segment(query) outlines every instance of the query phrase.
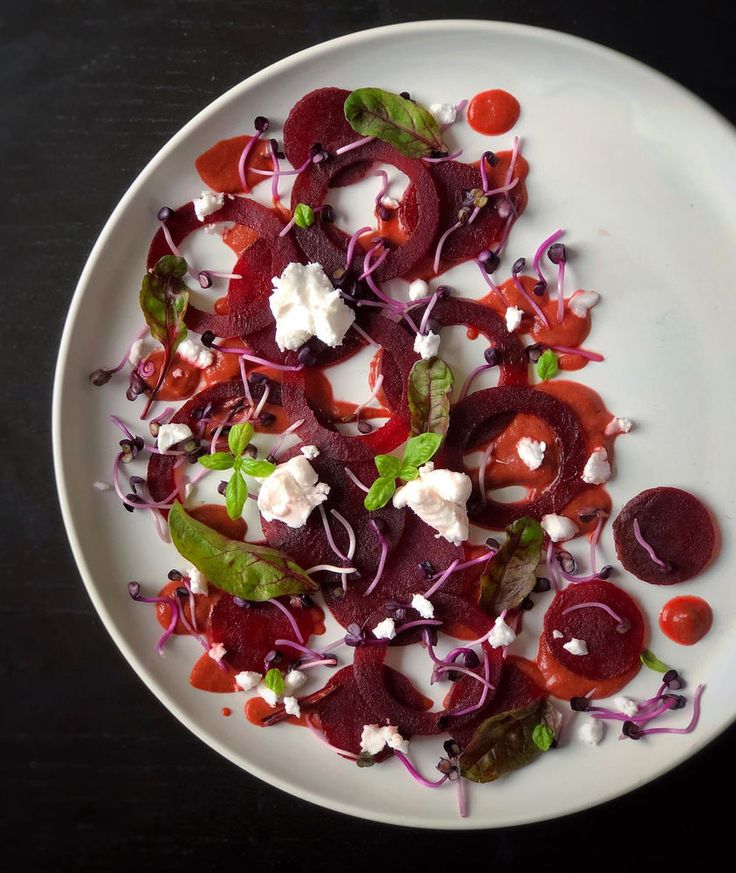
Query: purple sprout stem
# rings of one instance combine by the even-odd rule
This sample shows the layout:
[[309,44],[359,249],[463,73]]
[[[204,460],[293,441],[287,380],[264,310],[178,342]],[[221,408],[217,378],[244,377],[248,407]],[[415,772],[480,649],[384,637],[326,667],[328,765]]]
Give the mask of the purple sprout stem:
[[228,348],[214,345],[211,347],[222,353],[238,355],[242,358],[256,364],[262,365],[278,371],[286,371],[295,372],[300,371],[304,368],[304,364],[294,365],[289,365],[279,364],[264,358],[258,357],[244,352],[242,349]]
[[475,261],[484,279],[488,285],[494,292],[498,293],[502,300],[505,302],[499,287],[495,283],[485,269],[482,262],[477,258]]
[[572,354],[577,355],[591,361],[600,362],[605,360],[604,356],[598,353],[576,347],[558,346],[549,346],[550,349],[559,353],[566,354]]
[[380,206],[382,198],[387,195],[389,188],[389,184],[388,173],[384,170],[378,170],[373,174],[377,177],[382,177],[382,182],[381,187],[375,199],[375,203],[376,207]]
[[462,775],[458,774],[458,779],[456,780],[457,788],[458,808],[460,817],[467,817],[468,813],[464,785],[464,781]]
[[458,149],[458,150],[445,156],[436,158],[426,157],[422,157],[421,160],[428,164],[437,164],[448,161],[456,159],[463,154],[463,149]]
[[486,497],[485,476],[488,463],[490,459],[494,446],[494,442],[491,442],[486,448],[483,454],[479,468],[478,477],[478,484],[481,501],[485,507],[487,499]]
[[161,227],[165,240],[173,255],[177,257],[182,257],[181,253],[179,249],[175,243],[171,234],[165,222],[161,222]]
[[429,780],[422,776],[408,757],[398,749],[394,751],[395,758],[398,758],[412,777],[420,784],[428,788],[438,788],[448,780],[448,774],[444,774],[437,780]]
[[547,284],[546,280],[540,268],[540,262],[545,250],[563,236],[565,232],[564,229],[558,229],[540,244],[534,255],[532,265],[541,283]]
[[628,623],[623,619],[614,611],[610,607],[603,603],[599,602],[586,602],[584,603],[576,604],[567,608],[562,611],[562,615],[584,608],[598,608],[604,611],[622,626],[626,625]]
[[365,226],[357,229],[350,238],[346,253],[346,269],[349,269],[352,263],[355,249],[359,237],[363,234],[372,230],[371,226]]
[[279,187],[279,180],[281,173],[277,149],[273,141],[269,141],[269,148],[271,155],[273,170],[273,175],[271,181],[271,187],[272,201],[275,205],[280,202]]
[[700,715],[700,703],[702,694],[705,686],[701,683],[696,689],[693,700],[693,713],[690,723],[684,728],[647,728],[641,731],[641,735],[661,733],[678,734],[688,734],[695,730],[699,721]]
[[491,365],[486,363],[484,363],[473,370],[466,379],[461,389],[459,397],[459,401],[464,400],[468,393],[470,386],[478,374],[487,369],[490,369]]
[[[488,560],[496,554],[496,550],[489,548],[485,554],[462,563],[457,564],[452,570],[452,574],[458,572]],[[441,574],[435,574],[434,579],[438,579]]]
[[371,260],[372,256],[379,246],[377,245],[368,251],[364,258],[363,265],[364,271],[361,278],[365,279],[366,282],[375,295],[388,306],[396,312],[402,311],[404,307],[403,304],[387,296],[376,284],[372,276]]
[[560,577],[558,575],[558,569],[560,569],[557,565],[554,554],[554,544],[550,538],[547,549],[546,556],[546,563],[547,571],[551,581],[553,589],[557,594],[561,589]]
[[423,335],[426,333],[428,322],[432,311],[438,300],[437,292],[435,291],[426,307],[419,326],[419,333]]
[[373,141],[376,138],[372,136],[367,136],[343,146],[335,150],[335,155],[339,156],[369,143]]
[[286,606],[273,597],[266,601],[272,604],[282,612],[289,622],[300,644],[304,644],[304,637],[294,617]]
[[299,175],[305,171],[313,162],[313,159],[309,156],[298,169],[284,170],[279,169],[278,172],[271,170],[265,170],[254,168],[250,168],[250,171],[256,174],[269,177],[278,176],[294,176]]
[[396,635],[415,627],[421,627],[438,626],[442,624],[442,620],[436,619],[419,619],[405,623],[395,628]]
[[347,556],[336,545],[324,507],[321,503],[318,507],[328,542],[335,555],[336,555],[343,560],[348,560]]
[[495,691],[495,687],[488,681],[467,667],[455,664],[445,664],[437,667],[434,672],[437,674],[448,672],[457,672],[468,676],[484,685],[489,691]]
[[352,328],[371,345],[379,345],[363,328],[358,325],[356,321],[353,321],[351,325]]
[[300,426],[304,424],[304,419],[299,419],[284,430],[279,436],[272,447],[270,452],[270,456],[275,459],[279,456],[283,449],[282,447],[286,437],[291,433],[295,432]]
[[369,487],[363,484],[350,468],[344,466],[344,470],[346,474],[357,487],[366,493],[370,490]]
[[323,654],[307,647],[300,643],[297,643],[291,640],[281,639],[275,639],[273,645],[274,648],[278,648],[281,646],[287,646],[302,652],[312,658],[318,659],[323,657]]
[[319,666],[329,666],[334,667],[337,665],[334,658],[321,658],[319,659],[310,661],[306,661],[300,664],[299,669],[310,669]]
[[249,193],[251,190],[247,182],[246,167],[247,161],[256,144],[261,138],[263,131],[257,131],[254,136],[249,139],[242,151],[238,163],[238,173],[242,188],[244,193]]
[[637,518],[635,518],[633,524],[633,529],[636,540],[645,550],[653,562],[664,569],[669,569],[668,565],[659,558],[651,545],[646,541],[641,533],[640,526]]
[[557,320],[560,325],[564,319],[565,298],[564,293],[564,285],[565,269],[566,263],[564,259],[559,263],[558,270],[557,305]]
[[517,289],[533,309],[545,326],[549,328],[549,322],[544,312],[528,293],[519,279],[517,274],[512,276],[514,284]]
[[149,329],[147,325],[140,330],[130,342],[120,362],[114,368],[104,368],[108,373],[113,374],[118,372],[125,366],[129,359],[133,345],[147,333]]
[[591,572],[596,575],[597,571],[597,548],[605,519],[605,516],[601,514],[598,518],[596,526],[590,538],[590,552]]
[[456,230],[463,226],[462,221],[458,221],[445,231],[441,236],[437,244],[433,265],[433,271],[436,275],[439,270],[442,250],[445,242],[450,235]]
[[[389,250],[380,245],[376,245],[367,253],[364,259],[364,271],[358,278],[359,281],[367,279],[383,262],[389,254]],[[370,259],[381,247],[383,250],[376,260],[371,262]],[[370,263],[370,266],[366,267],[365,263]]]
[[118,416],[110,415],[109,419],[128,439],[133,440],[134,436],[131,432]]
[[[477,711],[483,707],[487,699],[489,691],[489,687],[484,684],[478,703],[459,711],[448,713],[449,716],[457,717]],[[487,652],[484,647],[483,651],[484,665],[484,678],[489,684],[490,670],[490,660]],[[489,686],[494,690],[493,686]]]
[[424,593],[424,597],[428,599],[439,590],[454,571],[460,562],[457,558],[449,566],[439,577],[429,589]]
[[113,483],[116,493],[124,504],[134,507],[136,509],[168,509],[172,506],[171,501],[178,493],[177,487],[168,495],[164,502],[134,502],[128,499],[120,484],[119,469],[122,462],[122,451],[116,457],[113,469]]
[[377,569],[373,579],[365,592],[363,596],[368,596],[375,588],[380,580],[384,570],[388,549],[388,542],[382,532],[372,518],[369,523],[369,525],[377,536],[380,544],[381,552]]

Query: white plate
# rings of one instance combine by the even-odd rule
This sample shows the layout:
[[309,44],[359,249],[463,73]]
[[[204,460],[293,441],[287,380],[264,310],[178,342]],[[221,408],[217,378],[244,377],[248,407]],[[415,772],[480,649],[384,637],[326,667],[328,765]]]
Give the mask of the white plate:
[[[378,821],[437,828],[473,828],[520,824],[581,810],[642,785],[689,757],[733,720],[732,670],[736,657],[733,523],[735,486],[732,443],[736,425],[730,368],[722,366],[731,346],[736,303],[732,290],[736,146],[734,132],[714,111],[665,77],[619,54],[566,35],[523,26],[477,21],[434,21],[371,30],[322,44],[275,64],[229,91],[197,116],[151,161],[118,205],[97,241],[75,292],[60,350],[54,396],[54,444],[59,493],[70,541],[89,594],[116,643],[151,690],[193,733],[238,765],[281,789],[333,809]],[[571,283],[602,292],[588,345],[606,353],[606,363],[586,367],[579,378],[599,391],[615,413],[633,418],[637,428],[617,444],[615,479],[609,484],[616,508],[644,488],[665,484],[684,487],[703,497],[717,516],[725,542],[718,560],[699,578],[678,587],[676,593],[698,593],[713,605],[716,623],[704,641],[689,650],[667,642],[655,626],[660,607],[675,591],[621,576],[616,580],[644,604],[652,626],[652,650],[684,670],[690,682],[706,683],[701,723],[695,734],[617,743],[613,729],[599,748],[572,743],[494,785],[469,787],[471,815],[463,821],[455,813],[454,791],[427,791],[410,780],[397,761],[363,771],[333,755],[302,729],[254,729],[240,716],[242,697],[207,695],[188,686],[188,668],[198,653],[192,639],[176,639],[163,660],[153,650],[158,627],[146,609],[128,600],[125,582],[136,577],[151,591],[177,562],[174,551],[157,540],[147,516],[124,514],[114,496],[93,490],[93,481],[108,479],[117,438],[106,418],[115,409],[135,421],[119,380],[102,389],[91,388],[86,374],[103,363],[117,360],[127,337],[138,328],[137,290],[159,205],[184,203],[201,191],[193,160],[216,140],[245,132],[256,113],[281,123],[292,104],[310,89],[328,84],[351,88],[371,84],[414,93],[421,102],[455,101],[491,87],[502,87],[520,98],[523,113],[517,126],[531,167],[529,208],[512,233],[505,273],[514,257],[531,254],[537,242],[560,225],[573,252]],[[510,137],[487,140],[461,125],[451,133],[473,159],[485,147],[505,148]],[[420,765],[429,773],[439,755],[437,739],[412,744]],[[475,272],[453,274],[451,281],[469,297],[486,293]],[[658,679],[643,669],[631,692],[649,697]],[[604,556],[614,559],[610,535],[604,540]],[[223,719],[219,709],[229,702],[235,715]],[[538,624],[546,601],[529,615]],[[684,723],[690,713],[676,713],[672,722]],[[420,679],[416,662],[406,668]]]

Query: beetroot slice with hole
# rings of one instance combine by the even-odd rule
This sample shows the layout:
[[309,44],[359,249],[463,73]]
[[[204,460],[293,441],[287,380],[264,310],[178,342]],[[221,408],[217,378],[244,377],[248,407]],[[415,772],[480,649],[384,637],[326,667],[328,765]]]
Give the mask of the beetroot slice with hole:
[[488,497],[483,505],[476,490],[469,503],[469,516],[472,521],[495,530],[501,530],[518,518],[524,515],[540,520],[545,514],[559,512],[586,487],[581,477],[587,458],[586,438],[578,417],[567,404],[550,395],[532,388],[501,386],[475,392],[453,408],[442,457],[445,466],[462,472],[464,453],[499,435],[517,413],[524,413],[537,416],[553,429],[559,453],[559,468],[556,478],[542,494],[531,500],[509,503],[500,503]]
[[[702,571],[711,559],[715,546],[715,530],[710,514],[704,505],[690,492],[670,487],[658,487],[641,492],[624,506],[613,525],[616,552],[624,567],[639,579],[657,585],[670,585],[690,579]],[[634,519],[638,520],[641,536],[653,549],[656,556],[668,566],[663,568],[651,559],[644,547],[639,544],[634,533]]]
[[[221,594],[210,614],[210,636],[213,644],[221,643],[226,649],[225,661],[228,666],[236,670],[256,671],[262,673],[264,669],[264,657],[275,648],[276,639],[294,639],[294,630],[285,615],[274,604],[267,602],[249,602],[245,607],[238,606],[230,594]],[[289,606],[289,597],[279,599],[291,612],[306,642],[314,629],[314,614],[307,608],[294,608]],[[278,665],[280,669],[297,660],[303,653],[290,646],[279,646],[278,650],[284,656]]]
[[345,118],[344,111],[344,103],[351,92],[345,89],[334,87],[324,87],[309,92],[294,104],[284,124],[283,133],[284,152],[292,166],[298,168],[307,160],[311,147],[319,142],[325,151],[331,154],[337,149],[361,138],[352,128]]
[[391,407],[391,417],[384,425],[365,435],[350,436],[341,434],[330,420],[318,409],[313,406],[304,393],[304,376],[298,372],[285,373],[282,385],[283,406],[291,421],[304,420],[298,431],[300,437],[305,444],[313,444],[331,458],[349,465],[361,461],[372,461],[376,454],[385,453],[395,448],[407,438],[409,431],[408,402],[408,378],[411,368],[418,357],[414,351],[412,341],[407,332],[398,325],[381,316],[374,316],[367,323],[367,330],[371,336],[383,349],[379,369],[388,383],[401,384],[401,395],[397,403],[388,388],[386,394]]
[[[422,161],[405,157],[386,143],[375,141],[352,151],[312,166],[297,177],[292,192],[292,208],[299,203],[305,203],[315,208],[323,204],[334,179],[340,176],[344,179],[344,171],[358,162],[368,161],[390,164],[409,177],[416,190],[418,221],[409,238],[401,247],[393,249],[372,275],[377,283],[409,273],[426,256],[435,237],[439,221],[439,211],[437,190],[430,172]],[[309,228],[293,228],[298,244],[309,260],[321,263],[329,276],[340,268],[344,268],[349,236],[333,224],[316,222]],[[363,272],[363,251],[359,247],[351,265],[358,275]]]
[[[644,644],[645,626],[641,611],[632,598],[622,590],[608,581],[595,580],[570,585],[555,596],[544,617],[543,641],[552,657],[571,673],[596,681],[612,679],[626,674],[637,667]],[[567,609],[584,603],[603,603],[629,626],[625,632],[618,632],[619,621],[599,606],[587,606],[565,613]],[[584,640],[588,650],[588,655],[574,655],[562,647],[573,638]],[[554,630],[561,632],[563,636],[555,639]]]

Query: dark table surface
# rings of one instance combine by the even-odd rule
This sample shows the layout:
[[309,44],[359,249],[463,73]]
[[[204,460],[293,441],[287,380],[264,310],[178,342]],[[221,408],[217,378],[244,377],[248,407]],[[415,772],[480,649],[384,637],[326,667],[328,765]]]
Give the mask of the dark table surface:
[[445,867],[454,861],[502,871],[518,863],[606,868],[605,858],[659,860],[673,869],[726,839],[727,803],[718,789],[735,736],[733,730],[670,774],[624,798],[562,821],[515,829],[459,834],[400,830],[337,815],[283,794],[230,765],[183,728],[142,685],[105,632],[84,590],[65,537],[54,488],[50,450],[51,385],[58,342],[77,277],[106,218],[145,163],[196,112],[237,82],[286,54],[357,29],[422,18],[479,17],[517,21],[563,30],[617,48],[671,75],[734,120],[732,38],[734,19],[728,3],[702,2],[679,14],[671,4],[518,0],[392,2],[388,0],[259,0],[110,0],[27,0],[3,3],[0,12],[0,172],[5,206],[0,217],[5,319],[2,353],[2,592],[0,596],[2,705],[0,837],[5,861],[18,854],[25,870],[110,870],[227,869],[234,862],[250,869],[393,870],[406,860]]

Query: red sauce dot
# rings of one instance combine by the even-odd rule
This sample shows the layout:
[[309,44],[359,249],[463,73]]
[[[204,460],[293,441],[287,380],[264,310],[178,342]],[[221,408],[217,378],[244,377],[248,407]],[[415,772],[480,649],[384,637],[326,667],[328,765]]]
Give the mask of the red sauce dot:
[[693,645],[703,638],[711,628],[713,616],[710,605],[704,600],[698,597],[690,596],[681,596],[668,601],[663,608],[659,617],[659,625],[665,635],[675,642],[682,645]]
[[231,708],[227,707],[223,707],[222,710],[222,715],[226,717],[229,717],[232,713],[232,712]]
[[503,134],[512,128],[518,119],[520,112],[520,105],[514,96],[503,90],[495,89],[479,93],[472,98],[468,106],[466,115],[469,125],[478,132],[489,136]]

